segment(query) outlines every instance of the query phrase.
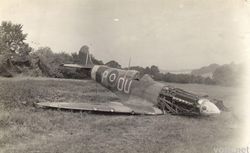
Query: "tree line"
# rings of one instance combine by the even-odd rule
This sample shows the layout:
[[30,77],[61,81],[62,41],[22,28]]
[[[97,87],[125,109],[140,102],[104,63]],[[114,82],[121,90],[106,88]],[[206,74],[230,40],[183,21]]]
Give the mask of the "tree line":
[[[21,24],[13,24],[12,22],[2,21],[0,28],[0,76],[4,76],[9,77],[21,74],[23,75],[36,76],[42,76],[62,78],[77,78],[79,79],[88,78],[87,74],[83,71],[79,71],[75,69],[69,69],[60,67],[61,64],[66,63],[71,63],[84,64],[86,57],[86,52],[89,52],[89,47],[85,45],[77,52],[70,54],[63,52],[59,53],[55,53],[48,47],[41,47],[36,50],[30,47],[28,43],[25,42],[27,35],[23,32]],[[189,83],[208,84],[231,85],[235,85],[239,84],[242,75],[244,70],[244,66],[237,64],[227,64],[219,67],[213,72],[213,78],[205,77],[189,74],[182,74],[164,73],[160,72],[158,67],[154,65],[145,67],[135,66],[128,68],[139,71],[141,75],[147,74],[151,76],[154,80],[160,81],[180,83]],[[118,62],[112,60],[108,62],[107,61],[106,65],[117,68],[122,68]],[[103,61],[97,59],[92,55],[90,55],[92,60],[94,64],[103,65]]]
[[[167,82],[178,83],[193,83],[202,84],[215,85],[236,86],[241,84],[245,82],[242,81],[245,75],[246,69],[244,64],[240,64],[230,63],[231,64],[226,64],[219,66],[213,71],[212,72],[212,77],[206,77],[198,75],[191,74],[182,74],[166,73],[160,72],[159,68],[158,67],[154,65],[145,67],[145,68],[138,66],[134,66],[129,68],[130,69],[139,71],[141,76],[145,74],[147,74],[151,76],[154,80]],[[110,67],[119,68],[121,68],[120,64],[116,61],[112,61],[108,63]]]

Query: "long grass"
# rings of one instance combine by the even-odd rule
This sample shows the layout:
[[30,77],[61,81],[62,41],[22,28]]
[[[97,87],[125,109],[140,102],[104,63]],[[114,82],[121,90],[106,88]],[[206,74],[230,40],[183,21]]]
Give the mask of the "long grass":
[[[197,117],[199,118],[167,115],[157,116],[133,116],[111,115],[94,114],[64,111],[39,109],[35,107],[35,103],[43,101],[47,101],[52,102],[56,101],[79,102],[94,102],[98,101],[103,102],[111,100],[117,100],[116,96],[99,85],[97,85],[92,81],[37,78],[18,78],[14,79],[0,79],[0,152],[13,153],[39,152],[44,153],[54,153],[59,152],[74,153],[91,152],[95,153],[104,152],[128,152],[143,152],[147,153],[156,152],[183,153],[213,152],[214,147],[223,146],[235,146],[240,139],[239,132],[242,129],[238,120],[236,120],[231,112],[223,112],[220,116],[207,118]],[[190,88],[210,94],[214,94],[220,91],[226,96],[220,98],[229,100],[237,96],[229,95],[233,93],[233,89],[226,88],[220,89],[220,87],[214,91],[214,87],[206,86],[186,85],[186,88]]]

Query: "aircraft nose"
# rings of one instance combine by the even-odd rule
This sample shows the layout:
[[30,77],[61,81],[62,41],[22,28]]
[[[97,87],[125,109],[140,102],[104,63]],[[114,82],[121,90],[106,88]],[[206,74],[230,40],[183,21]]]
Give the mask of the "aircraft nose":
[[205,116],[220,114],[221,111],[219,109],[215,104],[206,99],[201,99],[199,103],[200,103],[200,113]]

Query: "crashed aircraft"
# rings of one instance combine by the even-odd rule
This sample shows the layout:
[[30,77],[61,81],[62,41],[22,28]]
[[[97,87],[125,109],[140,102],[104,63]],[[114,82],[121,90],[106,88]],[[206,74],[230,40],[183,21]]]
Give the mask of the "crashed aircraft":
[[[117,95],[121,100],[116,102],[112,101],[112,102],[94,104],[85,102],[81,103],[59,102],[42,102],[37,104],[39,107],[48,108],[64,109],[69,110],[88,111],[109,113],[130,114],[158,115],[163,114],[184,115],[203,116],[207,116],[220,114],[221,110],[223,109],[223,105],[221,101],[205,98],[195,94],[185,91],[181,89],[166,85],[162,83],[154,81],[149,75],[144,75],[143,77],[139,77],[139,72],[134,70],[125,70],[113,68],[107,66],[101,65],[93,65],[92,62],[88,64],[90,57],[87,53],[86,65],[67,64],[63,64],[64,67],[69,67],[81,69],[89,70],[92,79]],[[219,106],[221,109],[220,111]]]

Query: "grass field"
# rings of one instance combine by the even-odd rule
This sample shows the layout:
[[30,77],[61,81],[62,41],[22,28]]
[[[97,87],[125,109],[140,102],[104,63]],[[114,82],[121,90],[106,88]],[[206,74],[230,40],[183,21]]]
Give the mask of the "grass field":
[[[98,101],[103,102],[110,100],[117,100],[117,97],[111,92],[89,80],[73,80],[38,78],[20,78],[10,79],[0,78],[0,152],[13,153],[59,153],[63,152],[70,153],[93,152],[100,153],[105,152],[114,153],[118,152],[132,153],[136,152],[151,153],[165,152],[170,153],[206,153],[215,152],[213,148],[220,147],[231,147],[238,146],[241,140],[242,122],[240,115],[237,114],[241,108],[233,109],[229,112],[224,112],[220,115],[215,117],[190,117],[166,115],[156,116],[135,116],[94,114],[64,111],[39,109],[34,106],[35,103],[44,101],[85,102],[94,102]],[[207,94],[213,97],[224,100],[225,105],[232,108],[240,104],[240,90],[235,88],[189,84],[185,85],[177,84],[172,85],[201,94]]]

